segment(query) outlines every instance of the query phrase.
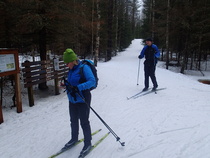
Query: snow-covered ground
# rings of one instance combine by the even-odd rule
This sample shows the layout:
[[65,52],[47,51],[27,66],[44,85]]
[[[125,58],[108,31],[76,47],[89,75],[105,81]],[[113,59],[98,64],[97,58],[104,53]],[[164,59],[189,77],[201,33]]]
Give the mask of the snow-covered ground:
[[[142,48],[141,41],[136,39],[132,43],[125,51],[120,53],[110,61],[105,63],[99,63],[97,69],[98,69],[99,83],[98,88],[92,91],[92,106],[95,110],[116,133],[121,139],[119,140],[126,143],[123,148],[111,134],[88,155],[87,158],[210,158],[210,85],[206,85],[198,82],[197,79],[209,78],[210,74],[207,71],[208,76],[189,76],[163,69],[163,63],[159,62],[156,71],[157,80],[160,88],[167,88],[164,90],[134,99],[127,100],[126,98],[142,90],[144,85],[143,59],[140,63],[140,70],[139,85],[137,85],[137,78],[139,61],[137,57]],[[57,96],[53,95],[53,87],[50,87],[48,92],[38,92],[35,86],[35,106],[29,108],[27,94],[23,92],[23,112],[19,114],[14,109],[3,109],[4,121],[0,126],[0,158],[47,158],[61,148],[70,138],[70,133],[68,107],[68,102],[66,94],[61,90],[61,94]],[[109,131],[91,111],[90,119],[92,132],[100,128],[103,130],[93,137],[92,143]],[[68,151],[57,157],[59,158],[77,158],[84,144],[79,145]],[[52,94],[50,97],[44,93]],[[82,131],[79,138],[83,137]]]

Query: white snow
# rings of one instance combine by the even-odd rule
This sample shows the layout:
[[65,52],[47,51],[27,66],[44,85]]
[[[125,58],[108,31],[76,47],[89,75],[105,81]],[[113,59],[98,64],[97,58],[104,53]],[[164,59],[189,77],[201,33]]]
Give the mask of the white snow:
[[[121,138],[120,141],[126,143],[123,148],[111,134],[90,153],[86,158],[210,158],[210,94],[210,85],[203,84],[198,82],[196,78],[205,78],[210,76],[189,76],[167,70],[163,68],[163,63],[159,62],[156,71],[157,80],[160,88],[166,88],[166,90],[159,91],[136,99],[127,100],[126,98],[131,96],[143,89],[144,84],[143,60],[141,60],[140,67],[139,85],[137,85],[137,77],[139,61],[137,57],[143,46],[142,47],[140,38],[132,41],[131,46],[108,62],[98,64],[99,85],[96,89],[92,91],[92,106],[95,110],[114,131]],[[46,92],[38,92],[35,86],[35,106],[29,108],[26,90],[23,96],[23,112],[18,114],[14,109],[3,109],[4,121],[0,126],[0,158],[46,158],[50,156],[60,149],[70,138],[70,133],[68,107],[68,102],[66,94],[61,90],[61,94],[57,96],[53,95],[53,90],[49,91],[50,96],[45,95]],[[93,137],[92,143],[109,131],[107,129],[91,110],[90,119],[92,132],[100,128],[103,130]],[[84,144],[82,143],[72,149],[58,156],[58,158],[77,158]],[[80,138],[84,137],[80,128]]]

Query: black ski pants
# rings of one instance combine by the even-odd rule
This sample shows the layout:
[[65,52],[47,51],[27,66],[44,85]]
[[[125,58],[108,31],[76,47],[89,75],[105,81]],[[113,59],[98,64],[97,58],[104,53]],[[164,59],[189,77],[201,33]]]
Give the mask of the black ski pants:
[[159,85],[157,83],[155,74],[156,64],[149,64],[145,63],[144,65],[145,79],[145,88],[148,88],[149,86],[149,77],[150,77],[153,84],[153,87],[157,87]]
[[91,135],[91,131],[89,119],[90,107],[87,105],[90,105],[91,99],[91,95],[89,91],[89,93],[84,94],[86,103],[78,103],[74,104],[69,102],[69,111],[70,117],[71,133],[72,139],[77,140],[78,140],[79,130],[79,121],[80,119],[80,124],[82,128],[84,136],[84,141],[85,145],[90,145],[91,143],[92,136]]

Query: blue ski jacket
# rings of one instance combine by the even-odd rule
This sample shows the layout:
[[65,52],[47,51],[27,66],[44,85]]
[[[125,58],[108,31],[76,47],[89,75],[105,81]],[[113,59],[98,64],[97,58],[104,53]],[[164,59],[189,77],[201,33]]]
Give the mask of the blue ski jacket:
[[[71,86],[76,86],[78,89],[80,94],[84,99],[83,91],[88,90],[96,84],[96,81],[91,69],[88,65],[82,64],[82,62],[78,60],[78,65],[76,65],[71,69],[69,70],[67,79]],[[76,93],[76,95],[75,93],[76,98],[73,96],[71,94],[72,91],[67,91],[68,98],[70,102],[74,104],[77,103],[84,103],[83,99]],[[83,69],[84,76],[86,80],[86,82],[82,83],[80,83],[81,74],[80,69],[83,65]]]
[[142,50],[139,57],[141,60],[145,55],[145,64],[156,64],[157,62],[157,60],[160,56],[160,52],[158,48],[155,44],[153,44],[150,46],[146,45]]

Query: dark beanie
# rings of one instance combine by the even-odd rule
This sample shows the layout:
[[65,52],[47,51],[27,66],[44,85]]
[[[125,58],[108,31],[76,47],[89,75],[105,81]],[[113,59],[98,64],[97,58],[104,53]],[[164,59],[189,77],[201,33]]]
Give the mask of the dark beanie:
[[153,41],[152,38],[147,38],[146,41],[151,41],[152,42]]

